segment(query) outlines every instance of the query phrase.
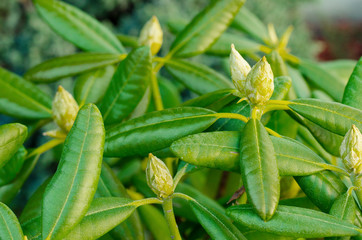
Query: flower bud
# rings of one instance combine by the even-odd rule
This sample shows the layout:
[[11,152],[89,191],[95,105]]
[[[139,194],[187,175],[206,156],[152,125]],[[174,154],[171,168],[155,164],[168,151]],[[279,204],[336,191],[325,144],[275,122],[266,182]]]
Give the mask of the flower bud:
[[53,101],[52,106],[53,117],[55,121],[60,128],[66,132],[69,132],[74,122],[78,112],[79,108],[78,104],[70,93],[66,91],[63,87],[59,86],[56,94]]
[[169,196],[173,193],[173,179],[167,167],[164,162],[150,153],[149,155],[149,159],[146,171],[147,184],[159,198],[165,198]]
[[254,65],[247,76],[246,81],[246,87],[245,89],[246,95],[251,103],[254,105],[262,105],[266,103],[270,98],[273,94],[274,88],[273,77],[274,79],[273,73],[271,67],[267,61],[265,57],[260,60]]
[[354,125],[351,126],[353,127],[349,130],[345,136],[343,141],[340,147],[340,153],[343,162],[348,171],[353,171],[358,174],[362,174],[362,136],[358,128]]
[[234,47],[234,43],[231,46],[231,51],[229,59],[230,64],[231,76],[233,83],[235,87],[239,92],[240,93],[240,97],[245,97],[245,87],[246,77],[249,72],[250,72],[251,68],[250,66]]
[[153,16],[144,26],[141,31],[140,34],[138,42],[140,46],[141,45],[149,46],[152,54],[153,55],[157,54],[160,49],[162,45],[163,39],[163,33],[159,22],[156,16]]

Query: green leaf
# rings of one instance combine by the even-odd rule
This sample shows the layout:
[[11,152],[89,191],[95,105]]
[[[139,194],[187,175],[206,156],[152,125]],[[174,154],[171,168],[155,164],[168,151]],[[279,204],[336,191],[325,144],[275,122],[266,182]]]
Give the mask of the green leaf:
[[295,92],[298,98],[310,98],[311,96],[311,91],[306,81],[299,71],[292,67],[289,66],[289,64],[287,68],[289,74],[292,79],[292,85]]
[[102,113],[105,124],[111,124],[119,122],[124,118],[131,114],[141,100],[147,88],[151,74],[152,66],[151,57],[149,47],[144,46],[133,50],[127,57],[127,58],[120,63],[109,85],[104,97],[99,106],[100,110]]
[[[172,108],[180,106],[182,100],[179,91],[176,86],[172,82],[172,81],[165,78],[161,76],[157,76],[158,84],[159,84],[159,88],[162,100],[165,109],[168,108]],[[153,99],[151,99],[151,103],[149,105],[147,110],[148,112],[155,111]],[[138,116],[140,116],[144,114],[144,112],[140,115]]]
[[49,96],[42,92],[37,86],[14,74],[0,67],[0,113],[8,115],[14,117],[19,118],[36,119],[51,118],[51,111],[52,101]]
[[105,156],[110,157],[116,157],[138,155],[142,155],[168,147],[171,143],[179,138],[195,133],[201,132],[215,122],[217,118],[213,115],[215,112],[206,109],[193,107],[181,107],[177,108],[169,109],[149,113],[145,115],[114,126],[108,129],[107,130],[105,146]]
[[273,144],[266,130],[260,121],[255,119],[250,119],[245,126],[240,139],[240,166],[241,174],[248,198],[258,214],[264,221],[268,221],[273,215],[278,205],[280,193],[280,186],[278,168]]
[[88,211],[85,215],[81,222],[67,235],[63,239],[67,239],[72,240],[76,239],[83,240],[81,239],[88,240],[96,239],[102,236],[121,223],[125,220],[134,212],[137,207],[129,204],[132,200],[125,198],[117,198],[109,197],[107,198],[98,198],[93,201]]
[[22,146],[2,168],[0,168],[0,186],[6,185],[7,184],[14,180],[17,175],[20,171],[24,163],[27,152],[25,148],[23,147]]
[[112,54],[90,53],[77,53],[79,54],[70,55],[58,58],[54,58],[37,65],[26,72],[24,76],[27,79],[33,82],[40,83],[49,83],[54,82],[60,79],[77,75],[82,73],[87,72],[103,67],[117,63],[121,61],[121,58],[119,54]]
[[213,214],[210,209],[208,209],[200,204],[196,201],[188,201],[199,222],[205,229],[208,233],[212,239],[236,239],[234,240],[246,239],[232,224],[230,220],[226,221],[223,221]]
[[144,224],[151,233],[156,240],[171,240],[171,235],[168,228],[168,224],[165,219],[164,216],[159,209],[158,210],[155,206],[149,205],[145,205],[141,206],[137,209]]
[[[102,169],[98,184],[97,191],[95,197],[116,197],[129,198],[125,188],[114,173],[112,169],[103,161]],[[137,239],[141,240],[144,239],[142,226],[138,215],[136,212],[120,225],[114,228],[109,234],[116,239]]]
[[348,221],[352,224],[353,224],[356,218],[356,211],[359,211],[356,203],[353,197],[352,192],[348,191],[347,192],[339,196],[335,201],[332,206],[330,210],[330,214],[342,220]]
[[33,157],[26,160],[21,170],[18,174],[16,178],[9,184],[0,187],[0,202],[2,202],[6,204],[9,204],[17,194],[29,176],[32,172],[39,158],[39,155]]
[[202,95],[193,99],[187,101],[182,104],[182,106],[188,106],[201,107],[216,111],[220,110],[222,108],[229,103],[237,98],[237,97],[232,94],[236,90],[234,89],[222,89],[224,90],[219,90],[205,94]]
[[[240,132],[234,131],[224,131],[220,132],[214,132],[194,134],[180,139],[174,142],[170,147],[173,153],[182,160],[191,164],[198,166],[219,169],[229,171],[240,172],[240,166]],[[279,174],[285,176],[298,176],[309,175],[321,171],[334,168],[327,164],[315,153],[307,147],[300,143],[290,138],[280,138],[271,136],[272,141],[276,155]]]
[[9,124],[5,124],[0,126],[0,170],[5,164],[9,163],[8,162],[23,144],[27,136],[27,127],[19,123],[11,123]]
[[243,7],[236,16],[232,24],[231,25],[232,27],[240,30],[262,41],[267,41],[269,38],[268,32],[265,26],[261,20],[246,8],[244,7]]
[[343,94],[343,90],[346,84],[337,77],[318,65],[318,64],[312,61],[305,60],[301,60],[299,64],[299,69],[303,75],[305,75],[308,80],[319,88],[324,90],[326,92],[337,101],[341,102]]
[[315,99],[298,99],[292,101],[288,106],[295,112],[318,125],[334,133],[344,136],[351,127],[353,123],[360,129],[362,129],[362,111],[339,103],[331,102],[327,102]]
[[207,50],[220,36],[227,28],[245,1],[243,0],[220,0],[218,1],[214,1],[206,8],[202,11],[178,34],[171,47],[171,52],[176,57],[189,57],[200,54]]
[[138,42],[138,38],[134,36],[131,36],[123,34],[117,34],[116,36],[117,38],[124,46],[129,47],[135,48],[139,46]]
[[288,95],[289,90],[292,84],[292,79],[288,76],[280,76],[275,78],[274,79],[274,89],[273,94],[271,97],[272,100],[280,100],[285,99]]
[[74,124],[65,140],[64,147],[57,171],[48,185],[44,193],[42,209],[42,233],[43,239],[61,239],[73,228],[78,224],[87,212],[96,190],[101,170],[101,165],[103,153],[104,137],[104,128],[101,115],[97,108],[91,104],[87,104],[80,109]]
[[300,187],[309,199],[321,210],[328,213],[335,200],[343,193],[347,191],[347,189],[343,182],[334,173],[327,171],[322,171],[324,172],[319,172],[309,176],[294,177]]
[[320,66],[328,71],[338,77],[345,83],[347,83],[352,73],[355,66],[356,66],[357,62],[356,60],[346,59],[337,59],[339,60],[334,60],[322,62],[318,62]]
[[288,73],[286,65],[283,59],[280,55],[278,51],[274,50],[272,52],[267,55],[266,56],[267,60],[271,67],[275,78],[277,77],[284,76],[288,76]]
[[8,239],[15,240],[23,240],[24,238],[23,232],[21,228],[18,220],[16,216],[11,210],[11,209],[4,204],[0,202],[0,239],[4,239],[4,240]]
[[347,84],[344,91],[342,103],[356,108],[362,110],[362,93],[361,95],[362,89],[362,56],[357,63],[353,71],[352,75],[351,75]]
[[346,236],[357,235],[361,230],[352,224],[327,214],[310,209],[288,206],[279,206],[277,209],[273,218],[266,222],[259,218],[254,212],[252,206],[248,205],[241,205],[237,206],[234,206],[227,209],[227,214],[234,220],[241,224],[256,230],[263,231],[280,235],[284,235],[299,238],[317,238],[333,236]]
[[49,25],[54,31],[67,40],[85,51],[111,53],[124,53],[125,51],[123,47],[114,34],[95,19],[82,11],[72,6],[61,1],[51,0],[33,0],[36,8],[39,14]]
[[192,91],[200,95],[222,89],[226,89],[233,88],[232,82],[222,75],[210,68],[206,66],[199,63],[182,60],[169,60],[164,64],[167,70],[176,80],[180,82]]
[[89,72],[83,74],[78,77],[75,83],[74,90],[74,97],[77,101],[79,105],[83,105],[89,103],[97,103],[101,101],[105,94],[113,75],[115,71],[115,67],[112,65],[110,65],[105,67],[99,68],[93,71]]

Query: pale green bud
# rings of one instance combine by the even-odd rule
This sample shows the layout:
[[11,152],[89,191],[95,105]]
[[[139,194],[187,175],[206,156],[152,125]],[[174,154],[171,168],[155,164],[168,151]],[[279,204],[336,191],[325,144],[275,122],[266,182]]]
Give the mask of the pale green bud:
[[52,106],[53,118],[54,120],[60,128],[66,132],[69,132],[74,122],[78,112],[79,108],[78,104],[70,93],[66,91],[63,87],[59,86],[56,94],[53,101]]
[[160,49],[162,45],[163,39],[163,32],[161,28],[160,24],[156,16],[154,16],[145,24],[140,33],[139,40],[138,38],[139,45],[142,45],[149,46],[152,54],[153,55],[157,54]]
[[150,153],[146,171],[147,184],[152,190],[159,198],[165,198],[169,196],[173,193],[173,179],[167,167],[164,162]]
[[362,172],[362,137],[361,133],[358,128],[354,125],[352,125],[352,127],[347,133],[344,138],[340,147],[340,154],[344,164],[348,171],[353,171],[357,174],[361,174]]
[[246,87],[245,89],[246,95],[250,102],[254,105],[263,105],[269,100],[273,93],[274,89],[274,85],[273,81],[274,77],[271,67],[264,56],[262,59],[253,66],[246,79]]
[[239,92],[239,96],[241,97],[245,97],[245,86],[246,78],[251,69],[250,65],[245,60],[234,47],[234,44],[232,44],[231,47],[230,57],[229,58],[231,75],[232,81],[235,87]]

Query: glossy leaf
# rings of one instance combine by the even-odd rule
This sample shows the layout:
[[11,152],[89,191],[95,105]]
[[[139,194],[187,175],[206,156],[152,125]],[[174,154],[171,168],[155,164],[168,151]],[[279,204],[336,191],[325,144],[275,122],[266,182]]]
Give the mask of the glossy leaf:
[[255,210],[264,221],[268,221],[272,217],[279,202],[280,189],[278,168],[273,144],[266,130],[259,120],[254,119],[250,119],[245,126],[240,139],[240,166],[241,174],[248,198],[252,204]]
[[245,1],[243,0],[226,0],[220,1],[214,1],[206,8],[197,15],[176,37],[171,47],[171,51],[175,57],[189,57],[203,53],[206,50],[214,43],[227,28]]
[[80,240],[85,239],[89,240],[98,238],[105,234],[128,218],[135,210],[138,207],[127,205],[133,201],[126,198],[116,198],[110,197],[108,198],[98,198],[93,201],[88,211],[80,223],[63,239],[67,239],[71,240],[78,239]]
[[37,86],[14,74],[0,67],[0,113],[14,117],[19,118],[36,119],[51,118],[51,101],[50,97],[41,91]]
[[215,91],[220,89],[233,88],[231,81],[230,81],[222,75],[210,68],[206,66],[199,63],[182,60],[169,60],[164,64],[167,70],[176,80],[180,82],[192,91],[200,95]]
[[[184,161],[197,166],[213,168],[229,171],[239,172],[240,170],[239,160],[240,142],[240,132],[232,131],[223,131],[221,132],[215,132],[195,134],[180,139],[174,142],[170,148],[174,154]],[[298,176],[309,175],[321,171],[332,168],[333,166],[327,164],[315,153],[307,147],[300,143],[290,138],[279,138],[271,136],[272,141],[277,159],[277,163],[280,175],[289,176]]]
[[362,89],[362,57],[361,57],[358,62],[353,71],[352,75],[351,75],[344,91],[342,103],[356,108],[362,110],[362,93],[361,95]]
[[24,236],[18,220],[16,216],[11,210],[11,209],[4,204],[0,202],[0,239],[23,240]]
[[265,26],[261,20],[257,18],[254,14],[247,9],[247,8],[243,7],[236,16],[231,26],[244,32],[262,41],[267,41],[269,37],[268,36],[268,32]]
[[119,157],[123,156],[142,155],[168,147],[171,143],[179,138],[195,133],[200,132],[204,130],[216,121],[216,117],[211,115],[213,111],[201,108],[191,107],[182,107],[178,108],[168,109],[156,112],[152,112],[138,118],[132,119],[124,123],[113,126],[107,130],[105,146],[105,156],[110,157],[115,156]]
[[73,126],[66,138],[63,151],[57,171],[48,185],[44,193],[42,208],[42,235],[43,239],[61,239],[73,228],[78,224],[87,212],[96,190],[101,169],[101,164],[103,152],[104,138],[104,128],[101,115],[97,108],[91,104],[87,104],[80,109]]
[[0,168],[0,186],[2,186],[9,183],[13,180],[14,180],[17,175],[20,171],[24,163],[27,152],[25,148],[23,147],[22,146],[2,168]]
[[342,100],[343,92],[345,85],[341,80],[334,75],[330,73],[323,68],[319,66],[318,65],[318,64],[314,62],[305,60],[301,60],[299,64],[299,69],[303,75],[305,75],[308,80],[315,85],[320,88],[327,92],[331,97],[337,101],[341,101]]
[[70,55],[58,58],[54,58],[37,65],[26,72],[24,76],[27,80],[28,79],[33,82],[42,83],[48,83],[56,81],[63,78],[77,75],[86,72],[117,63],[121,60],[121,56],[117,54],[77,53],[79,54]]
[[238,206],[234,206],[227,209],[227,214],[234,220],[243,225],[260,231],[264,231],[276,234],[290,236],[298,238],[300,237],[307,238],[317,238],[335,236],[346,236],[357,235],[361,230],[352,224],[327,214],[309,209],[287,206],[279,206],[275,213],[274,217],[267,222],[264,221],[255,214],[251,205],[240,205]]
[[23,144],[27,136],[27,127],[21,124],[17,123],[12,123],[8,124],[5,124],[0,126],[0,170],[5,164],[9,163],[8,162]]
[[104,97],[99,106],[100,110],[102,113],[105,124],[112,124],[120,122],[123,119],[131,114],[141,100],[148,86],[152,68],[150,51],[148,47],[140,47],[131,52],[127,57],[127,58],[120,63],[108,87]]
[[[125,188],[114,173],[112,169],[103,161],[102,169],[98,184],[97,191],[95,197],[116,197],[129,198]],[[142,226],[138,215],[136,212],[120,225],[114,228],[110,233],[111,236],[117,239],[137,239],[141,240],[144,239]]]
[[128,47],[132,47],[134,48],[139,46],[138,42],[138,38],[134,36],[131,36],[123,34],[116,34],[117,38],[124,46]]
[[205,94],[202,95],[198,97],[187,101],[182,104],[184,106],[188,106],[201,107],[216,111],[220,110],[223,107],[232,101],[238,98],[237,97],[233,95],[233,92],[237,90],[233,89],[222,89],[224,90],[219,90]]
[[346,192],[338,197],[335,202],[334,202],[330,211],[330,214],[342,220],[348,221],[352,224],[354,223],[356,216],[356,211],[358,211],[358,208],[356,203],[351,192]]
[[57,33],[67,40],[85,51],[111,53],[122,53],[126,51],[116,37],[105,27],[95,19],[82,11],[64,2],[55,0],[33,0],[36,8],[39,14],[49,25]]
[[356,60],[348,59],[339,59],[335,60],[320,62],[319,64],[320,66],[338,77],[345,83],[347,83],[352,73],[355,66],[356,66],[357,62]]
[[362,129],[362,111],[339,103],[331,102],[327,102],[319,100],[313,99],[298,99],[291,102],[288,106],[294,111],[304,117],[322,127],[334,133],[344,136],[351,127],[353,123],[360,129]]
[[14,198],[20,190],[27,179],[32,172],[39,158],[39,154],[26,160],[22,168],[15,179],[10,183],[1,187],[0,188],[0,202],[2,202],[6,204],[9,204]]
[[78,77],[75,83],[74,90],[74,97],[80,106],[89,103],[97,103],[101,101],[105,94],[113,75],[115,71],[115,67],[112,65],[110,65],[105,67],[99,68],[93,71],[89,72],[83,74]]
[[328,213],[335,200],[343,193],[347,191],[347,189],[343,182],[332,172],[326,171],[322,171],[324,172],[319,172],[309,176],[294,177],[300,187],[309,199],[321,210]]
[[225,222],[220,219],[211,212],[211,210],[206,208],[197,202],[195,201],[190,201],[189,203],[198,220],[208,233],[212,239],[236,239],[234,240],[246,239],[240,232],[236,230],[234,226],[232,227],[229,226],[233,224],[229,221]]
[[288,76],[282,76],[274,78],[274,89],[273,94],[271,97],[272,100],[281,100],[285,99],[288,95],[289,90],[292,85],[292,81],[290,77]]
[[311,91],[306,81],[300,72],[296,69],[292,67],[288,66],[287,68],[289,74],[292,79],[292,85],[297,97],[302,98],[307,98],[311,97]]

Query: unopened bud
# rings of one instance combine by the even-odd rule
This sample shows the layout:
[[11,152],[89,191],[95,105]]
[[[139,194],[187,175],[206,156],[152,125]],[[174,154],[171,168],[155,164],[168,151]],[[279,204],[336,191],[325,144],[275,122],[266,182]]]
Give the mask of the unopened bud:
[[149,46],[152,54],[153,55],[157,54],[160,49],[162,45],[163,39],[163,33],[159,22],[156,16],[154,16],[145,24],[140,33],[139,40],[139,45],[142,45]]
[[74,122],[78,112],[79,108],[78,104],[70,93],[66,91],[63,87],[59,86],[56,94],[53,101],[52,107],[53,117],[55,121],[60,128],[66,132],[69,132]]
[[352,127],[347,133],[344,138],[340,147],[340,153],[343,162],[348,171],[353,171],[358,174],[362,174],[362,137],[361,133],[358,128],[354,125],[352,125]]
[[246,78],[251,69],[251,67],[250,66],[234,47],[234,43],[231,46],[231,51],[229,59],[230,64],[231,76],[233,83],[235,87],[239,92],[240,93],[240,97],[244,97],[245,95],[245,86]]
[[266,103],[270,98],[273,94],[274,88],[273,77],[274,79],[273,73],[271,67],[264,56],[262,59],[253,66],[246,79],[246,87],[245,89],[246,95],[251,103],[254,105],[262,105]]
[[146,169],[146,173],[147,183],[148,185],[156,195],[160,198],[165,198],[169,196],[173,193],[173,179],[167,167],[164,162],[150,153],[149,156],[148,164]]

